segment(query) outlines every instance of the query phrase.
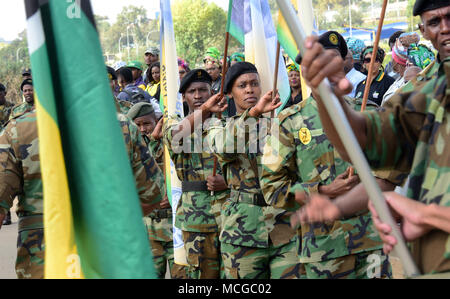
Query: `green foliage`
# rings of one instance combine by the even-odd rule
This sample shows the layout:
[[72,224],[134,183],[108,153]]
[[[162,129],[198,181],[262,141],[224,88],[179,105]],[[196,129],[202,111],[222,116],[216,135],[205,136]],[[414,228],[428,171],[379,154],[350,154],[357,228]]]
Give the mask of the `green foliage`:
[[[213,3],[209,3],[205,0],[177,0],[172,5],[172,10],[177,50],[178,55],[186,59],[190,64],[192,69],[195,66],[203,66],[202,60],[207,48],[212,47],[216,47],[219,51],[223,52],[225,41],[225,37],[227,18],[225,11]],[[230,50],[238,46],[234,39],[230,39]]]
[[24,68],[28,68],[30,64],[29,54],[27,45],[26,32],[24,31],[18,36],[20,37],[7,45],[0,48],[0,82],[6,86],[7,90],[7,99],[12,102],[16,103],[21,102],[20,85],[22,81],[21,73]]

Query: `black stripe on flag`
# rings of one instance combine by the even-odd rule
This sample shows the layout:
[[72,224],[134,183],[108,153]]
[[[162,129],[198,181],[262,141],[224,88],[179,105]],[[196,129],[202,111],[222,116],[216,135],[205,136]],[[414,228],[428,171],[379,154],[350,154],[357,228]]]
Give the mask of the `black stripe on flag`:
[[31,17],[39,10],[40,6],[40,4],[38,0],[25,0],[25,4],[26,16],[27,19]]
[[90,0],[81,0],[81,9],[84,13],[95,29],[97,30],[94,16],[90,2]]

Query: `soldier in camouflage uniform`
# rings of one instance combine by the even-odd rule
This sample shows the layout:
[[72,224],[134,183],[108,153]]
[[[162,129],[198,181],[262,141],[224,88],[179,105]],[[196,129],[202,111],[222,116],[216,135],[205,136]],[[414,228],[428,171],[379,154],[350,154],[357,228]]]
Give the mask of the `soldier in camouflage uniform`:
[[[167,195],[160,203],[159,207],[153,211],[148,215],[144,217],[144,221],[147,227],[150,242],[152,250],[154,263],[156,270],[157,276],[161,279],[165,278],[167,262],[169,265],[170,272],[172,278],[186,278],[186,272],[183,266],[174,266],[173,232],[172,215],[172,211]],[[127,116],[133,120],[138,127],[160,169],[164,171],[164,150],[161,137],[162,125],[162,121],[157,122],[156,116],[152,105],[148,103],[138,103],[129,110]]]
[[[393,96],[382,111],[354,112],[345,104],[340,96],[351,87],[339,69],[343,60],[317,45],[315,38],[311,37],[306,42],[307,51],[302,60],[305,70],[305,77],[313,91],[325,76],[335,85],[334,91],[338,97],[360,144],[365,153],[370,165],[375,168],[386,169],[396,169],[411,173],[407,194],[408,198],[394,193],[385,193],[386,202],[396,213],[401,224],[403,236],[407,241],[413,241],[412,245],[413,255],[422,273],[450,273],[450,222],[450,207],[448,182],[450,173],[449,156],[449,114],[450,52],[448,37],[450,6],[448,1],[417,0],[414,7],[414,15],[421,15],[422,23],[420,28],[424,36],[430,40],[439,53],[438,59],[439,67],[436,74],[422,80],[422,84],[415,85],[413,92],[400,92]],[[391,227],[380,220],[373,206],[369,205],[373,214],[374,223],[384,243],[384,252],[389,253],[397,241],[391,234]],[[345,159],[349,158],[322,104],[320,106],[321,119],[331,141]],[[324,67],[332,62],[333,67]]]
[[14,105],[14,104],[6,100],[6,96],[7,92],[5,87],[4,85],[0,83],[0,125],[2,128],[9,119],[9,116]]
[[[226,278],[237,279],[299,278],[299,264],[295,248],[295,231],[289,227],[289,215],[286,211],[269,206],[265,202],[259,183],[258,174],[261,170],[262,146],[258,146],[259,142],[263,143],[265,138],[256,139],[257,135],[267,131],[267,127],[270,123],[267,118],[261,118],[262,114],[273,110],[280,106],[279,97],[272,101],[272,92],[267,93],[260,100],[261,92],[259,77],[255,66],[247,62],[238,62],[229,69],[225,81],[225,93],[231,93],[235,101],[238,115],[226,120],[217,120],[210,124],[208,131],[208,142],[223,169],[227,183],[231,188],[231,195],[222,208],[223,227],[220,237],[222,256],[224,262]],[[204,111],[215,105],[214,98],[205,103]]]
[[[43,278],[45,244],[44,240],[43,217],[43,196],[39,156],[39,142],[37,132],[36,112],[35,110],[13,118],[0,134],[0,221],[4,218],[7,210],[11,208],[15,195],[19,198],[18,208],[19,224],[18,246],[16,265],[16,271],[18,278]],[[144,214],[149,213],[159,202],[159,194],[164,193],[164,184],[162,174],[140,135],[136,126],[124,115],[118,114],[127,150],[134,174],[141,204]]]
[[[297,201],[306,198],[306,194],[317,193],[334,198],[351,190],[359,181],[356,175],[348,178],[348,171],[350,164],[342,160],[335,152],[333,147],[328,140],[323,130],[318,113],[316,101],[311,97],[278,114],[280,127],[278,136],[273,135],[269,137],[264,150],[264,166],[261,176],[261,186],[267,201],[273,206],[290,210],[297,209],[300,205]],[[380,268],[379,277],[391,277],[391,271],[388,259],[381,251],[382,245],[381,241],[374,233],[370,216],[366,210],[356,216],[325,223],[303,223],[300,229],[299,258],[305,269],[307,278],[372,278],[372,274],[367,271],[372,262],[369,256],[374,255],[379,256]],[[345,40],[336,32],[326,32],[319,38],[319,42],[323,44],[325,48],[331,48],[344,58],[347,54]],[[360,103],[351,102],[355,109],[360,109]]]
[[[6,96],[7,92],[5,87],[4,85],[0,83],[0,128],[4,128],[3,127],[9,119],[9,116],[14,105],[14,104],[6,100]],[[11,220],[11,213],[12,212],[8,211],[7,215],[3,222],[3,225],[9,225],[12,223]]]
[[212,96],[211,88],[212,78],[203,70],[197,69],[191,71],[182,78],[179,91],[189,105],[190,113],[183,121],[178,115],[169,115],[167,121],[164,122],[163,130],[164,142],[168,149],[171,159],[175,165],[178,178],[182,181],[182,195],[177,210],[175,221],[175,226],[181,229],[189,268],[189,277],[193,279],[202,278],[216,279],[220,277],[221,262],[219,236],[222,204],[229,195],[229,190],[222,176],[221,168],[217,166],[217,172],[214,177],[214,155],[203,150],[203,144],[207,132],[201,129],[193,132],[189,129],[187,134],[181,138],[184,124],[189,124],[192,117],[198,113],[202,104]]
[[25,102],[17,104],[12,108],[9,119],[11,119],[17,117],[33,110],[34,108],[34,92],[33,83],[31,79],[27,79],[22,82],[22,83],[20,88],[22,92]]

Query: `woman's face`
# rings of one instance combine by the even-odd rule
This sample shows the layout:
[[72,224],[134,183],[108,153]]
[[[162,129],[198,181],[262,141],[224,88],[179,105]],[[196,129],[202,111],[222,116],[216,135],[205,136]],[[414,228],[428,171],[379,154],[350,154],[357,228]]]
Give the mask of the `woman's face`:
[[294,70],[293,70],[289,72],[288,76],[289,80],[289,85],[290,83],[291,88],[299,88],[301,83],[300,78],[300,73]]
[[159,82],[160,80],[160,68],[156,66],[152,68],[151,74],[155,82]]
[[[374,53],[367,53],[364,58],[363,65],[366,70],[369,71],[370,62],[372,57],[372,54]],[[381,64],[378,60],[375,60],[373,67],[372,74],[374,76],[376,76],[380,70]]]
[[235,81],[232,87],[231,92],[232,97],[235,101],[236,107],[238,112],[241,113],[250,108],[255,106],[261,96],[261,88],[260,86],[259,75],[256,73],[241,74]]

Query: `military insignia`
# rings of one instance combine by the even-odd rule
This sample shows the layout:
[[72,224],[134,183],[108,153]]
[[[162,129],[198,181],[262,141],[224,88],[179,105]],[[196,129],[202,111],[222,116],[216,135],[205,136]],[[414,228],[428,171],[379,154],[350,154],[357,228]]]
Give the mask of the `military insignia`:
[[308,145],[311,141],[311,133],[309,129],[307,128],[301,128],[299,132],[299,138],[301,142],[305,145]]
[[202,75],[201,71],[198,71],[197,75],[199,78],[203,76]]
[[329,40],[332,44],[337,45],[338,45],[338,38],[336,34],[332,34],[329,36]]
[[379,93],[377,91],[375,92],[374,92],[373,96],[374,98],[378,98],[379,97]]

